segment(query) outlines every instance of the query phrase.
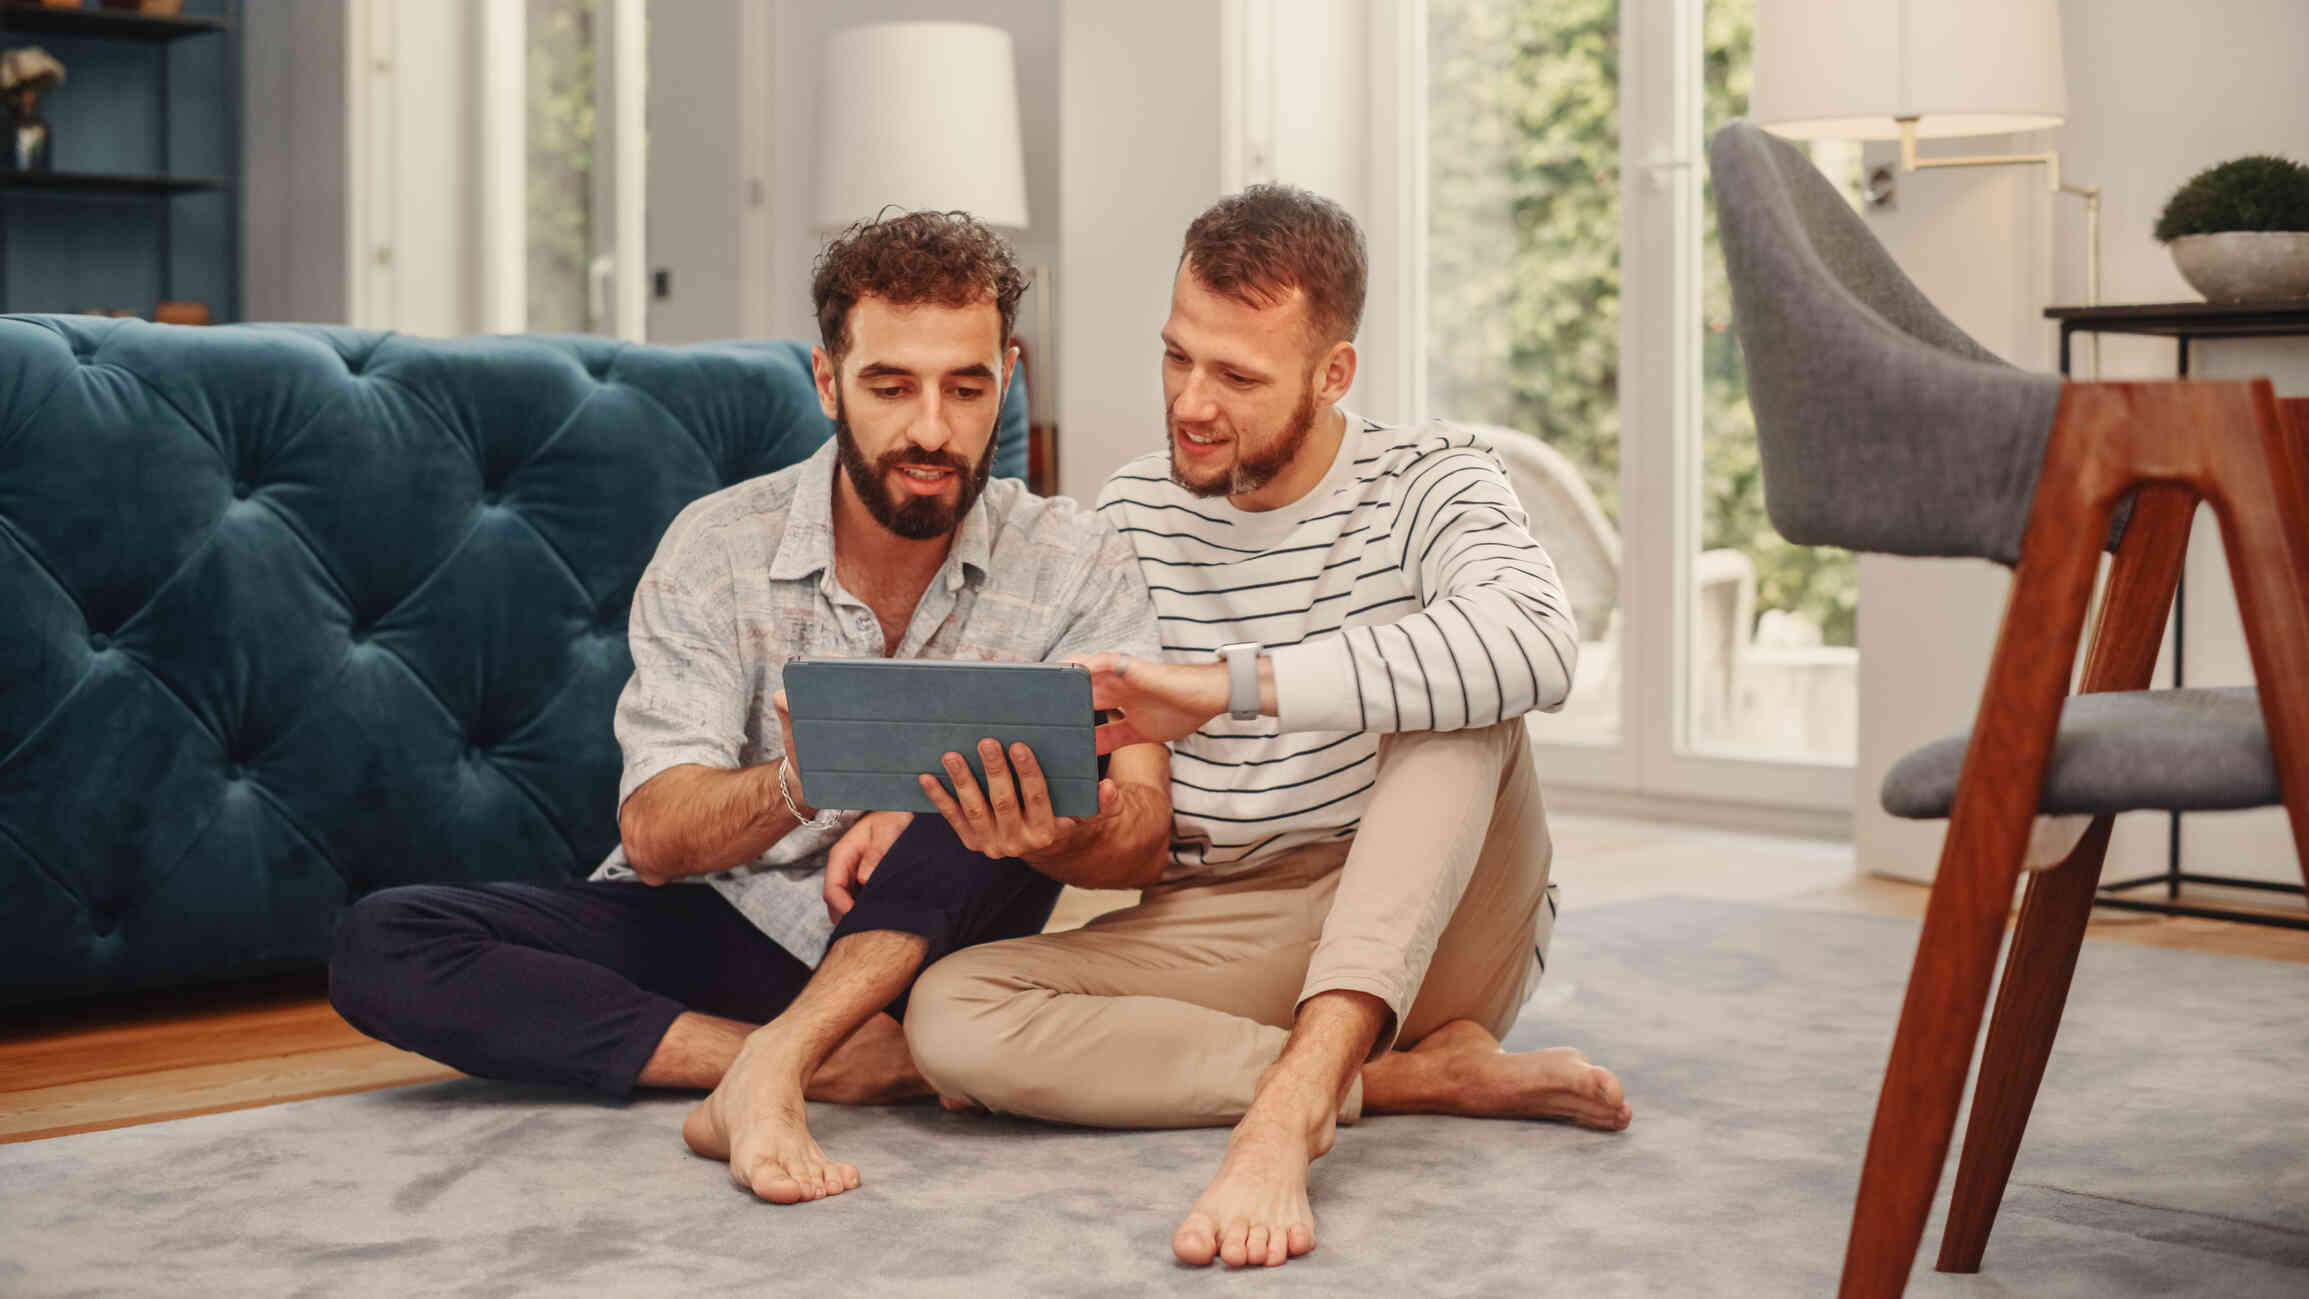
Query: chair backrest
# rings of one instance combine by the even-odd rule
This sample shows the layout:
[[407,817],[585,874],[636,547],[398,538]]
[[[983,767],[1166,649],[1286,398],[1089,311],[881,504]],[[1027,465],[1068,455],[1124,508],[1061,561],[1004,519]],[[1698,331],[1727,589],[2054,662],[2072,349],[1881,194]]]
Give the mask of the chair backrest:
[[1767,510],[1776,529],[1791,542],[1907,555],[1980,557],[2015,563],[2062,386],[2059,378],[2020,371],[1993,356],[1942,315],[1903,273],[1847,202],[1797,148],[1745,121],[1733,121],[1715,133],[1708,148],[1719,226],[1758,433]]

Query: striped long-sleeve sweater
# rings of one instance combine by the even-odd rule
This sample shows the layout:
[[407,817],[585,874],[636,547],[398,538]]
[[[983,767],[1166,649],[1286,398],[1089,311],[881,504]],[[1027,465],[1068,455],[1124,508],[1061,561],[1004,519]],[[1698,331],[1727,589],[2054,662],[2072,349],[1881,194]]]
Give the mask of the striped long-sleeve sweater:
[[1245,723],[1223,715],[1172,746],[1174,818],[1169,877],[1244,869],[1289,848],[1352,836],[1373,785],[1380,734],[1400,730],[1455,730],[1562,707],[1573,677],[1577,637],[1553,564],[1536,541],[1496,457],[1479,435],[1441,423],[1388,428],[1349,414],[1340,451],[1324,480],[1298,502],[1269,512],[1240,511],[1222,497],[1196,498],[1170,481],[1164,452],[1141,457],[1115,473],[1100,496],[1098,512],[1133,544],[1156,606],[1166,659],[1210,663],[1222,644],[1246,640],[1265,646],[1273,663],[1279,715]]

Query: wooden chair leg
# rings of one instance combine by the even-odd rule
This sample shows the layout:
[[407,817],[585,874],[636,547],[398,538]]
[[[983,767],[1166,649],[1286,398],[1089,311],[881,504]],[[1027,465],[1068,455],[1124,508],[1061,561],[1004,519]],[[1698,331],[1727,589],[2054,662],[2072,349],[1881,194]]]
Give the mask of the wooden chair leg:
[[2030,878],[2000,982],[1936,1269],[1943,1272],[1977,1273],[2049,1059],[2098,885],[2114,818],[2098,816],[2065,861]]
[[1987,1002],[1997,955],[2075,655],[2098,558],[2093,538],[2104,536],[2114,494],[2096,480],[2091,421],[2073,421],[2064,395],[1961,778],[1862,1169],[1840,1291],[1845,1299],[1877,1299],[1902,1293],[1925,1228]]
[[[1942,1272],[1977,1272],[2054,1044],[2098,884],[2114,818],[2098,817],[2064,862],[2030,879],[1998,988],[1937,1267]],[[2153,485],[2141,490],[2110,578],[2080,687],[2082,692],[2142,689],[2150,683],[2183,562],[2198,496],[2179,485]]]
[[2300,402],[2277,403],[2265,381],[2257,384],[2253,437],[2240,436],[2216,449],[2205,491],[2219,520],[2266,725],[2305,883],[2309,887],[2309,484],[2302,473],[2282,470],[2301,465]]

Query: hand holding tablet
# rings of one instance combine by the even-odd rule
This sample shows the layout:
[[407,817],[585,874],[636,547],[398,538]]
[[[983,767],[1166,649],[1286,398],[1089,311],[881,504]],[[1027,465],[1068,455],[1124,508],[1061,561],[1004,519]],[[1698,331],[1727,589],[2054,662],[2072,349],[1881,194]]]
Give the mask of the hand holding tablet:
[[863,659],[797,659],[784,669],[793,758],[810,803],[823,807],[936,812],[945,817],[969,847],[992,856],[1023,856],[1071,832],[1073,820],[1099,815],[1102,789],[1088,673],[1074,665]]

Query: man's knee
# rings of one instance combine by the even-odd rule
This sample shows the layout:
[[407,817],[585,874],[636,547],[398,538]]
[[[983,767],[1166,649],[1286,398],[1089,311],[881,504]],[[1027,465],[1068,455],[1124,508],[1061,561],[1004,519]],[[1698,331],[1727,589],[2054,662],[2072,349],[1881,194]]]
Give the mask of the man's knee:
[[910,1054],[922,1077],[943,1097],[983,1101],[987,1083],[1002,1054],[1000,1026],[994,1020],[1001,1005],[1016,991],[996,976],[997,965],[986,960],[987,946],[957,952],[930,966],[917,978],[909,997],[903,1026]]
[[1490,725],[1450,731],[1411,731],[1387,733],[1380,738],[1379,760],[1382,765],[1418,755],[1463,755],[1465,760],[1504,770],[1521,748],[1529,744],[1529,734],[1523,717],[1519,715]]
[[414,975],[408,967],[414,929],[422,925],[429,885],[392,887],[372,893],[353,903],[338,920],[328,971],[329,1001],[337,1013],[361,1032],[392,1042],[394,991],[406,987]]

